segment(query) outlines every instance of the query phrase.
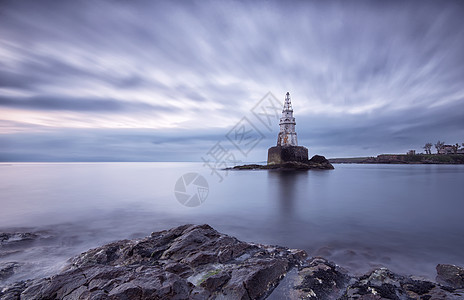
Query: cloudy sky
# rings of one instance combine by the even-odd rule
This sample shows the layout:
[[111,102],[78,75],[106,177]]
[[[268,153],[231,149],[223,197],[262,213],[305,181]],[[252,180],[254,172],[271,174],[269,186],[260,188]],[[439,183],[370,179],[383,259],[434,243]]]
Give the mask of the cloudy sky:
[[229,151],[237,151],[228,135],[244,117],[263,136],[241,160],[265,160],[267,148],[276,144],[278,125],[274,120],[270,130],[251,112],[269,91],[283,104],[285,93],[290,91],[296,118],[299,143],[308,147],[311,155],[320,154],[330,157],[364,156],[385,153],[403,153],[410,149],[419,150],[427,142],[442,140],[448,143],[464,143],[464,3],[457,1],[281,1],[1,1],[0,6],[0,161],[199,161],[219,143]]

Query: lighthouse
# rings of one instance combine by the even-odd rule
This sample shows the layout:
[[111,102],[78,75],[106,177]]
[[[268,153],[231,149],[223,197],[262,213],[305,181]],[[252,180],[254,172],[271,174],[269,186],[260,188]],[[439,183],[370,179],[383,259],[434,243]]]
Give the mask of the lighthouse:
[[290,97],[290,93],[287,91],[281,117],[279,122],[280,130],[278,136],[277,142],[277,146],[298,146],[297,135],[295,129],[296,124],[295,119],[293,116],[293,110]]
[[293,109],[289,92],[287,92],[285,98],[282,113],[279,124],[280,129],[278,134],[277,145],[268,149],[268,165],[281,164],[289,162],[293,162],[308,163],[308,149],[302,146],[298,146],[297,135],[295,127],[297,126],[293,114]]

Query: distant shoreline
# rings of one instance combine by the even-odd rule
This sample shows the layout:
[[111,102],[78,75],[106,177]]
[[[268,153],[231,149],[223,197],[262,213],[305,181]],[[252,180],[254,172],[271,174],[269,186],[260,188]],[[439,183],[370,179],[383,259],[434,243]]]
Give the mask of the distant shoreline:
[[374,157],[364,157],[342,158],[333,158],[329,159],[329,162],[335,164],[340,164],[344,163],[351,164],[464,164],[464,154],[449,154],[445,155],[433,154],[416,154],[412,155],[408,154],[384,154]]

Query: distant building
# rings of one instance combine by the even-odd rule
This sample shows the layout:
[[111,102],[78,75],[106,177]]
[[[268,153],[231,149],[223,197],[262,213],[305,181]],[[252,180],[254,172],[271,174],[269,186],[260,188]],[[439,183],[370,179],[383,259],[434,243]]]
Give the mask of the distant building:
[[416,153],[416,151],[414,150],[409,150],[407,153],[407,155],[415,155]]
[[456,145],[443,145],[443,148],[440,149],[440,151],[438,151],[438,154],[453,154],[457,153],[460,154],[464,153],[461,148],[459,151],[458,149],[455,153],[454,150],[456,149]]

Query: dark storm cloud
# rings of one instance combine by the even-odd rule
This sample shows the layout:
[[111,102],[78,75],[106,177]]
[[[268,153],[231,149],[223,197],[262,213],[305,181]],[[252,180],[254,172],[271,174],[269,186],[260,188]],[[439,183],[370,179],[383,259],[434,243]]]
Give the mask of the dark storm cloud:
[[94,111],[99,112],[115,112],[122,111],[126,112],[137,111],[153,111],[174,112],[174,109],[157,105],[134,101],[119,101],[111,99],[69,98],[59,98],[40,96],[27,98],[15,99],[0,96],[0,106],[38,110],[47,110],[52,111],[61,110],[90,112]]
[[[220,117],[236,117],[238,121],[269,89],[280,98],[288,90],[292,93],[300,142],[329,156],[378,154],[387,151],[403,151],[437,139],[443,139],[452,143],[463,139],[464,73],[464,3],[456,1],[293,1],[286,3],[275,1],[173,1],[167,2],[137,1],[133,2],[119,1],[3,1],[0,5],[0,106],[28,110],[69,110],[77,113],[110,111],[128,115],[141,111],[159,111],[174,115],[186,113],[199,125],[213,113]],[[169,145],[178,152],[183,141],[194,144],[195,139],[213,143],[221,134],[202,127],[203,135],[194,130],[176,131],[169,135],[151,139],[148,145]],[[98,98],[88,94],[90,89],[95,95],[110,90],[128,94],[128,100],[104,95]],[[149,101],[131,100],[131,95],[146,96],[147,90],[158,96]],[[123,134],[116,137],[133,145],[138,142]],[[214,124],[223,129],[225,135],[231,124]],[[186,105],[179,99],[187,99],[197,105]],[[275,144],[273,136],[264,142]],[[95,138],[95,144],[109,141]],[[212,103],[219,107],[208,111]],[[2,95],[2,88],[11,93]],[[66,88],[70,93],[60,94]]]
[[308,145],[313,154],[325,153],[332,158],[343,153],[348,156],[363,155],[367,156],[385,153],[405,153],[411,149],[423,153],[423,146],[428,142],[435,143],[438,139],[450,144],[464,143],[464,105],[457,105],[453,103],[431,109],[423,110],[412,108],[406,109],[399,112],[388,112],[383,114],[373,115],[365,114],[340,117],[327,115],[319,115],[301,119],[297,124],[299,135],[299,142]]

